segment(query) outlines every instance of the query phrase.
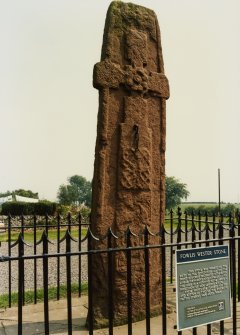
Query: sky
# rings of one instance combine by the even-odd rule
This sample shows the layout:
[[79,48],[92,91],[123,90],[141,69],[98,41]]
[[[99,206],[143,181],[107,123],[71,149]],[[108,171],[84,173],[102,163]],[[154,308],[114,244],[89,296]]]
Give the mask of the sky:
[[[90,0],[86,1],[72,0],[0,0],[0,158],[0,192],[22,188],[38,192],[41,199],[55,200],[59,186],[67,182],[67,178],[77,173],[92,180],[98,108],[98,91],[92,87],[92,73],[94,64],[100,61],[100,57],[105,17],[110,0]],[[227,202],[240,202],[240,133],[239,129],[240,121],[240,4],[239,0],[135,0],[131,2],[153,9],[157,15],[160,27],[165,70],[170,86],[170,98],[167,102],[167,130],[166,175],[175,177],[187,185],[190,195],[187,201],[218,201],[218,167],[221,172],[221,200]]]

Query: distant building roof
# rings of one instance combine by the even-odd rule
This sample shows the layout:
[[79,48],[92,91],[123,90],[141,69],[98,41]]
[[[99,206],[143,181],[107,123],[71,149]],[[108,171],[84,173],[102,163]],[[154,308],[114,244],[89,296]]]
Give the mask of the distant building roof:
[[15,195],[16,201],[23,202],[35,203],[39,202],[39,199],[37,199],[26,197],[21,196],[17,195]]
[[37,199],[26,197],[21,196],[17,195],[14,195],[14,197],[11,195],[7,195],[9,196],[1,197],[0,198],[0,205],[1,205],[6,202],[11,202],[15,200],[15,201],[20,202],[36,203],[39,202],[39,199]]
[[6,202],[10,202],[14,200],[13,199],[12,195],[7,195],[9,196],[1,197],[0,198],[0,205],[1,205]]

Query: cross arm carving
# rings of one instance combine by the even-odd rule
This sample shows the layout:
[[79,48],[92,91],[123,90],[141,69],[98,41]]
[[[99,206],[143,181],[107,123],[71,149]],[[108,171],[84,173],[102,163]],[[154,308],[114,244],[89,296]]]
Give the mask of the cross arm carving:
[[131,65],[127,65],[123,68],[116,64],[108,60],[104,60],[104,61],[97,63],[94,68],[93,77],[93,86],[98,89],[105,88],[118,88],[120,84],[124,84],[127,89],[144,93],[148,92],[166,99],[170,98],[169,97],[169,86],[167,77],[162,73],[154,72],[150,72],[142,67],[132,67]]
[[124,80],[124,73],[121,68],[114,63],[108,60],[106,60],[95,64],[94,68],[93,77],[93,86],[98,89],[103,88],[118,88],[121,82],[122,84]]

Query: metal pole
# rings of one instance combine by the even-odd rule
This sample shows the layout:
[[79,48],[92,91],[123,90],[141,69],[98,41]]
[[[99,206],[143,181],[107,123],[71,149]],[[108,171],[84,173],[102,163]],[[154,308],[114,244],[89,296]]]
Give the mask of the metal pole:
[[218,199],[219,207],[219,216],[221,212],[221,204],[220,189],[220,170],[218,167],[218,195],[219,201]]

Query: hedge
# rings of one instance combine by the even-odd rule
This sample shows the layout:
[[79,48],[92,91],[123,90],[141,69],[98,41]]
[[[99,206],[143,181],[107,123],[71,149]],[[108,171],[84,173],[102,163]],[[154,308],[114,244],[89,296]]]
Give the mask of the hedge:
[[47,201],[40,201],[36,203],[32,203],[20,202],[12,201],[14,202],[7,202],[2,204],[1,214],[4,215],[34,215],[44,215],[48,214],[49,215],[53,215],[56,213],[57,205],[56,203]]
[[[200,215],[205,215],[206,213],[209,215],[213,215],[213,214],[217,215],[219,210],[219,208],[217,205],[209,206],[210,205],[206,206],[202,205],[196,206],[191,205],[185,207],[185,212],[188,214],[194,213],[195,215],[202,214]],[[232,204],[226,204],[222,205],[221,203],[221,214],[225,216],[229,216],[230,214],[234,215],[238,215],[238,209]]]

